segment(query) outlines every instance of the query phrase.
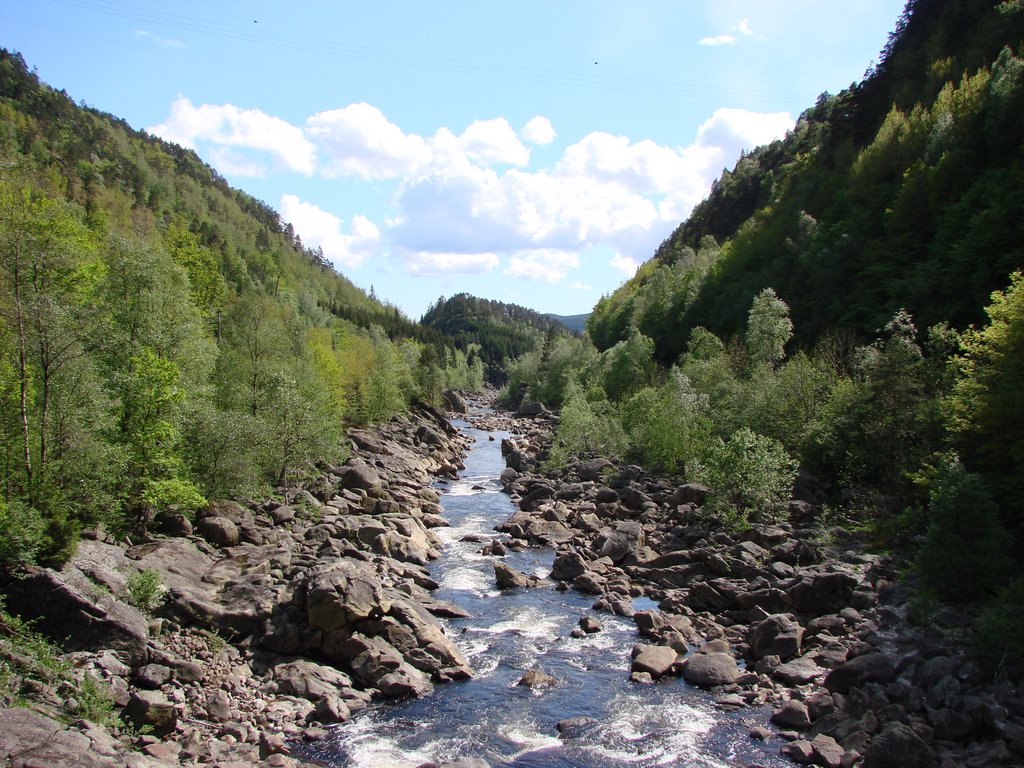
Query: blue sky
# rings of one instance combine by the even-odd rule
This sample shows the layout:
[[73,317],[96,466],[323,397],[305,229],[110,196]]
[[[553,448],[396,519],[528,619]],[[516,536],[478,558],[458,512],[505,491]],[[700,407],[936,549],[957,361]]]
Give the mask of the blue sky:
[[346,0],[248,1],[10,0],[0,4],[0,45],[21,52],[42,79],[75,99],[123,118],[131,125],[192,148],[232,183],[276,208],[310,246],[321,246],[340,272],[417,320],[434,299],[463,291],[558,314],[581,314],[627,279],[701,199],[724,167],[732,167],[741,151],[781,136],[822,91],[835,92],[860,79],[879,53],[903,8],[903,0],[750,0],[442,2],[357,3]]

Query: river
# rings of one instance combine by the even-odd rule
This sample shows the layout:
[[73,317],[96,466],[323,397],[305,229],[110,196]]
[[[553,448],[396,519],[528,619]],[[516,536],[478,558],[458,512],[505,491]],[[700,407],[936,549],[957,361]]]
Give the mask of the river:
[[[501,592],[495,586],[492,557],[481,556],[479,536],[494,537],[494,527],[516,510],[497,479],[504,466],[499,443],[509,433],[481,431],[458,421],[460,428],[475,440],[457,481],[438,483],[450,528],[435,529],[444,544],[442,554],[429,568],[440,587],[435,596],[466,608],[471,618],[448,621],[447,627],[472,665],[475,677],[467,682],[438,685],[433,693],[420,699],[368,708],[336,728],[307,755],[328,765],[358,768],[413,768],[429,761],[441,763],[463,757],[483,758],[492,765],[540,768],[646,766],[682,766],[693,768],[757,765],[773,767],[793,765],[778,756],[778,742],[766,744],[749,738],[750,726],[767,722],[764,708],[728,713],[715,709],[713,696],[676,679],[643,685],[629,682],[630,651],[638,636],[632,621],[605,613],[596,614],[603,631],[577,639],[568,636],[582,615],[588,614],[595,597],[545,586]],[[550,549],[511,550],[504,561],[525,573],[548,576],[554,554]],[[526,670],[536,666],[558,679],[554,688],[534,689],[516,685]],[[560,740],[556,722],[585,715],[598,721],[575,738]],[[637,607],[654,607],[642,598]]]

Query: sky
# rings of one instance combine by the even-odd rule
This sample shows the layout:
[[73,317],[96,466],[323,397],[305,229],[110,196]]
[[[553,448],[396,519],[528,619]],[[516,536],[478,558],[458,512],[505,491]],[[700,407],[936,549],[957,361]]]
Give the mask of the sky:
[[44,81],[75,99],[124,119],[132,126],[194,150],[232,184],[272,206],[309,247],[321,247],[340,273],[417,320],[437,298],[462,292],[562,315],[583,314],[625,281],[706,195],[714,179],[738,160],[741,152],[782,137],[822,92],[835,93],[860,79],[882,49],[903,8],[903,0],[633,0],[549,0],[359,3],[348,0],[176,0],[6,0],[0,3],[0,46],[19,51]]

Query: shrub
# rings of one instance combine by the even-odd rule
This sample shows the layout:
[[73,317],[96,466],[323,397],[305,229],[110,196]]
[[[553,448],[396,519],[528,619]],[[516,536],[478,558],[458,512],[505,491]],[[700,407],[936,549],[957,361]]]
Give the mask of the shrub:
[[1008,551],[1008,537],[998,521],[998,509],[983,478],[966,470],[960,462],[955,459],[940,468],[930,490],[928,507],[929,521],[925,541],[916,558],[916,567],[925,581],[942,599],[966,601],[992,594],[1009,570]]
[[167,590],[161,582],[160,574],[155,569],[146,569],[132,574],[128,579],[120,595],[124,601],[147,614],[152,613],[163,601]]
[[717,438],[711,442],[704,460],[696,465],[692,473],[693,479],[706,485],[711,489],[704,505],[730,527],[743,528],[754,522],[774,522],[781,519],[783,502],[788,498],[796,473],[796,464],[779,442],[742,427],[731,435],[727,442]]
[[999,592],[996,598],[985,609],[980,619],[978,636],[979,646],[983,653],[999,661],[1019,662],[1024,660],[1024,578],[1017,578]]
[[47,542],[47,524],[42,515],[37,509],[18,502],[5,502],[0,499],[0,567],[16,565],[33,562]]

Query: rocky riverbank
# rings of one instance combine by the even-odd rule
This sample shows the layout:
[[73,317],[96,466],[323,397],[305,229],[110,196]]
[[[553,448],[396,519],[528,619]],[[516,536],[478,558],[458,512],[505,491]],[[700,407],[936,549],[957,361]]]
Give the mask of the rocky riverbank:
[[[435,617],[462,615],[460,609],[432,598],[435,585],[424,567],[437,554],[434,528],[446,525],[432,480],[456,475],[468,443],[442,412],[422,405],[378,430],[351,430],[352,456],[343,466],[325,466],[316,481],[260,502],[215,501],[193,522],[178,514],[159,519],[160,534],[129,546],[94,531],[83,539],[74,558],[59,570],[31,567],[7,580],[3,587],[7,610],[33,622],[35,629],[63,645],[78,680],[89,677],[112,695],[114,712],[133,727],[119,730],[67,717],[76,710],[73,689],[27,680],[30,706],[0,708],[0,756],[9,766],[126,766],[148,768],[176,765],[261,766],[284,768],[301,764],[289,755],[289,739],[318,739],[327,724],[340,722],[372,701],[424,694],[436,683],[470,677],[470,668]],[[151,617],[122,599],[128,579],[139,572],[155,572],[167,593]]]
[[[598,458],[553,471],[538,469],[557,418],[534,405],[523,410],[518,419],[491,421],[517,434],[502,446],[508,467],[501,476],[504,487],[520,507],[498,530],[508,535],[504,547],[547,546],[557,549],[551,580],[595,597],[594,609],[633,617],[638,631],[631,676],[639,685],[669,674],[716,692],[718,707],[735,709],[769,704],[772,724],[752,729],[751,738],[783,738],[782,752],[798,764],[891,768],[1024,765],[1024,707],[1018,680],[994,673],[969,655],[957,639],[971,620],[947,608],[925,629],[911,626],[906,617],[911,590],[902,585],[891,561],[820,525],[823,497],[810,477],[798,479],[787,522],[733,533],[708,522],[700,512],[706,490]],[[633,611],[634,599],[641,596],[657,601],[660,610]],[[593,618],[581,617],[581,631],[593,631]],[[502,573],[504,583],[514,583],[514,574]]]

